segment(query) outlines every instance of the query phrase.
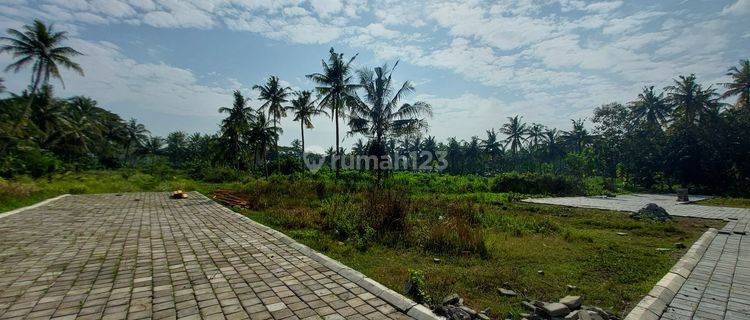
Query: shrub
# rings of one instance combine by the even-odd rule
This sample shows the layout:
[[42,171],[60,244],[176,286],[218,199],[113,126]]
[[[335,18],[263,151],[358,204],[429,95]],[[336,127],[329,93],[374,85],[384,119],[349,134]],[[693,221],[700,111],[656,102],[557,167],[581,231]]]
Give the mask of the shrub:
[[142,172],[148,174],[162,178],[173,173],[170,163],[166,157],[151,155],[153,156],[147,156],[141,159],[138,166]]
[[306,170],[303,163],[298,156],[284,156],[280,158],[272,160],[268,163],[268,167],[271,173],[276,174],[282,174],[286,175],[304,171]]
[[32,184],[28,184],[17,182],[7,181],[0,179],[0,199],[4,199],[23,198],[28,197],[37,192],[40,191],[40,188]]
[[299,208],[295,208],[272,210],[268,216],[270,221],[272,224],[281,226],[288,229],[298,229],[315,228],[319,226],[322,221],[320,214],[316,211],[311,209],[301,207]]
[[341,240],[353,240],[360,250],[367,248],[375,233],[374,229],[369,225],[368,220],[358,205],[347,195],[336,195],[323,201],[321,210],[325,227],[333,232],[336,237]]
[[522,173],[506,173],[495,176],[490,189],[494,192],[515,192],[525,194],[573,195],[585,194],[585,191],[580,181],[571,177],[548,174]]
[[405,290],[407,295],[413,300],[417,303],[424,303],[429,302],[430,298],[426,293],[424,287],[425,289],[424,275],[422,271],[417,270],[409,269],[409,278],[406,284]]
[[55,157],[52,153],[33,147],[20,147],[12,153],[7,155],[0,160],[0,175],[6,177],[10,177],[27,174],[35,178],[52,175],[62,167],[62,162]]
[[[429,201],[422,205],[433,212],[431,220],[416,222],[411,231],[412,240],[417,245],[428,251],[451,254],[471,253],[486,257],[488,252],[485,242],[484,231],[481,225],[482,220],[481,207],[470,203],[434,202]],[[425,218],[430,219],[429,215]]]
[[73,194],[83,194],[87,192],[87,189],[85,185],[75,185],[73,186],[72,186],[68,189],[68,193]]
[[451,254],[472,253],[478,254],[483,257],[487,257],[488,251],[485,241],[483,229],[473,226],[466,221],[456,217],[449,217],[435,225],[429,230],[428,237],[425,243],[425,249],[430,251]]
[[406,217],[412,210],[412,203],[405,189],[388,189],[374,188],[367,193],[364,205],[365,215],[368,220],[368,225],[381,234],[388,233],[402,234],[406,229]]

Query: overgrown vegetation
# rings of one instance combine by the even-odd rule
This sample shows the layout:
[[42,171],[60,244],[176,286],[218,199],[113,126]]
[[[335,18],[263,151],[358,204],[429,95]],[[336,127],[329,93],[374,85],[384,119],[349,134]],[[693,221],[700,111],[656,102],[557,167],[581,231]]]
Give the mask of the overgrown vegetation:
[[[217,183],[195,181],[177,170],[157,171],[163,175],[130,170],[58,174],[42,179],[21,178],[0,181],[0,210],[4,211],[63,193],[88,193],[145,191],[198,190],[209,196],[217,187],[244,190],[250,199],[249,209],[234,208],[255,220],[273,227],[403,293],[407,279],[420,280],[418,295],[426,301],[441,298],[450,293],[459,293],[469,305],[479,309],[490,306],[495,314],[503,315],[511,311],[518,312],[520,298],[503,298],[496,293],[497,287],[509,287],[531,298],[552,299],[564,295],[566,284],[576,285],[590,303],[622,311],[628,309],[666,272],[681,254],[680,248],[670,253],[656,252],[656,247],[671,247],[676,242],[691,243],[709,226],[719,226],[719,222],[684,219],[663,223],[632,220],[626,213],[525,204],[514,200],[524,197],[519,194],[490,192],[493,178],[487,177],[397,173],[387,178],[376,192],[372,189],[375,180],[370,174],[342,171],[340,180],[334,179],[334,173],[281,175],[259,178],[249,175],[226,175],[234,180]],[[536,270],[544,270],[544,275],[539,275]]]

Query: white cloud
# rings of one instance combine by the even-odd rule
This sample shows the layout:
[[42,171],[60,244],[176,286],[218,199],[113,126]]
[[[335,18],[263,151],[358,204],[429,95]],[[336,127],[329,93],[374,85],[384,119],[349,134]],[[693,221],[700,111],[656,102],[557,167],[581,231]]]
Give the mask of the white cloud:
[[610,1],[606,2],[599,2],[588,4],[584,9],[585,11],[594,12],[610,12],[615,10],[623,5],[623,1]]
[[129,3],[133,6],[141,10],[149,11],[157,9],[156,8],[156,4],[151,0],[129,0]]
[[330,15],[338,12],[342,10],[343,6],[342,2],[339,0],[310,0],[310,3],[313,9],[322,17],[326,17]]
[[296,16],[305,16],[309,14],[307,10],[301,7],[293,6],[295,7],[288,7],[283,9],[283,11],[284,15],[293,17]]
[[401,33],[397,31],[386,28],[383,24],[377,23],[373,23],[365,27],[366,32],[372,36],[380,38],[391,39],[398,37]]
[[91,7],[96,11],[118,18],[121,18],[133,15],[136,13],[127,3],[115,0],[93,0],[91,3]]
[[726,15],[731,15],[744,16],[746,20],[748,14],[750,16],[750,0],[737,0],[736,2],[728,6],[723,9],[722,13]]
[[634,33],[642,29],[645,25],[647,23],[656,18],[664,15],[664,13],[660,12],[643,11],[621,18],[610,19],[604,28],[603,27],[602,33],[606,35],[614,35],[626,33]]

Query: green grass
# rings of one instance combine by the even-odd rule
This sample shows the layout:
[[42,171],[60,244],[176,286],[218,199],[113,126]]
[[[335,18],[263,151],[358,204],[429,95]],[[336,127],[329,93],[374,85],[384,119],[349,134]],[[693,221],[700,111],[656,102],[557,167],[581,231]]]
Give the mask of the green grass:
[[750,208],[750,198],[739,198],[721,197],[712,198],[694,203],[700,205],[715,206],[731,207],[742,208]]
[[[585,304],[602,306],[622,314],[634,306],[672,266],[685,250],[677,250],[665,253],[654,250],[660,247],[672,247],[677,242],[691,244],[709,227],[718,227],[721,223],[717,221],[678,218],[676,222],[662,223],[635,221],[625,213],[588,209],[579,209],[516,203],[502,203],[503,195],[473,194],[448,197],[452,200],[463,198],[494,203],[485,209],[481,220],[482,228],[476,232],[484,232],[489,254],[484,258],[474,255],[449,255],[435,253],[412,247],[379,243],[364,251],[358,250],[354,243],[338,241],[327,232],[313,226],[300,228],[298,220],[291,229],[285,222],[289,218],[279,219],[277,211],[243,211],[250,218],[278,229],[301,242],[334,258],[399,292],[403,292],[409,268],[424,271],[427,293],[439,300],[452,292],[460,294],[470,306],[478,310],[491,306],[495,315],[504,316],[510,312],[516,314],[523,311],[519,303],[526,297],[530,299],[555,300],[568,294],[567,284],[577,286],[578,290],[572,293],[585,296]],[[522,293],[524,297],[510,298],[498,296],[496,289],[506,287]],[[626,232],[628,236],[619,236],[617,232]],[[434,263],[433,258],[442,259],[439,263]]]
[[35,179],[22,177],[9,181],[0,179],[0,213],[33,204],[37,202],[63,194],[104,193],[148,191],[172,191],[177,189],[201,192],[208,195],[215,189],[221,187],[239,187],[238,183],[210,183],[191,180],[183,175],[155,176],[148,174],[126,170],[117,171],[91,171],[80,173],[71,173],[57,174],[49,178]]

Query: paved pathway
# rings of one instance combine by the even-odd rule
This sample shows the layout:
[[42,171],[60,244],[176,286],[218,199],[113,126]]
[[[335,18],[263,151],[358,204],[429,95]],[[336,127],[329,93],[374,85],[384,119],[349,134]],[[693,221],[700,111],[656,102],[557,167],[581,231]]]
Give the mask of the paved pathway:
[[[680,204],[676,202],[676,196],[662,195],[634,194],[619,196],[614,198],[592,197],[575,197],[527,199],[526,202],[626,211],[636,211],[649,203],[655,203],[665,208],[672,215],[726,220],[727,224],[719,231],[708,231],[685,255],[639,304],[628,317],[628,319],[750,319],[750,235],[746,235],[750,230],[750,209],[704,206],[693,204]],[[691,201],[702,198],[691,196]]]
[[343,318],[396,319],[424,316],[425,310],[373,281],[269,229],[239,215],[196,193],[191,193],[189,199],[170,200],[165,193],[71,196],[0,219],[0,319],[53,318],[159,319],[168,318],[293,319]]

